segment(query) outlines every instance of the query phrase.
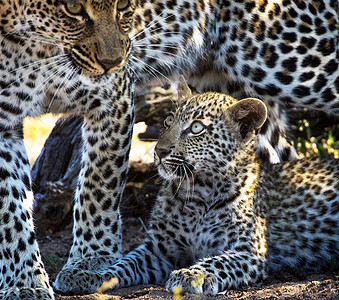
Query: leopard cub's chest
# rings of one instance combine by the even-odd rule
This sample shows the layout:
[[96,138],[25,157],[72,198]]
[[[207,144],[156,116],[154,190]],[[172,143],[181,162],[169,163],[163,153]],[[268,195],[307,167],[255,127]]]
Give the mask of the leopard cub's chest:
[[152,227],[152,231],[161,244],[160,247],[164,246],[167,251],[166,255],[172,258],[172,263],[179,268],[188,266],[207,256],[211,256],[220,255],[225,249],[229,247],[230,240],[228,227],[233,224],[231,215],[225,213],[221,210],[206,209],[206,206],[199,206],[194,203],[190,204],[175,206],[169,214],[164,213],[159,215]]

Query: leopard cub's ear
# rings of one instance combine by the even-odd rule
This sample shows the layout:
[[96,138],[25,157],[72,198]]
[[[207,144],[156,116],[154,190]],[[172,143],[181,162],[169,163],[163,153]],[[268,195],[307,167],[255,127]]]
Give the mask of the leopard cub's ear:
[[229,107],[226,112],[228,113],[232,120],[236,122],[239,126],[241,135],[244,140],[249,133],[256,129],[260,128],[266,120],[267,116],[267,109],[265,104],[261,100],[253,98],[247,98],[237,102],[237,103]]
[[187,99],[192,97],[192,92],[187,83],[183,75],[180,75],[179,79],[178,88],[178,102],[180,103]]

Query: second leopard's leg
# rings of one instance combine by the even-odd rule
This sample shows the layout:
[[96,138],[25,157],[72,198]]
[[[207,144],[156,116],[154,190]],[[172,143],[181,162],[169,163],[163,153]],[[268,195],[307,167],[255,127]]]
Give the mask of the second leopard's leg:
[[107,288],[112,289],[118,289],[118,288],[131,286],[139,284],[164,284],[170,273],[173,269],[173,265],[168,260],[154,245],[149,239],[146,239],[145,243],[133,250],[125,256],[118,260],[116,262],[113,266],[101,271],[101,279],[107,283],[112,283],[107,285]]
[[[100,282],[98,270],[113,264],[115,260],[121,256],[121,222],[118,208],[126,181],[128,168],[128,160],[134,120],[134,107],[131,81],[126,73],[112,88],[112,94],[98,95],[92,95],[89,102],[92,103],[88,113],[84,117],[84,124],[82,129],[83,141],[83,152],[81,169],[75,197],[73,237],[73,242],[68,261],[58,275],[54,284],[56,290],[65,294],[75,294],[92,293],[97,291],[89,287],[89,283]],[[91,106],[96,107],[91,110]],[[109,99],[108,103],[104,102]]]
[[8,129],[4,132],[0,132],[0,299],[5,300],[30,299],[49,300],[54,299],[52,289],[42,261],[35,234],[32,215],[33,196],[29,162],[22,138],[23,133],[22,128]]

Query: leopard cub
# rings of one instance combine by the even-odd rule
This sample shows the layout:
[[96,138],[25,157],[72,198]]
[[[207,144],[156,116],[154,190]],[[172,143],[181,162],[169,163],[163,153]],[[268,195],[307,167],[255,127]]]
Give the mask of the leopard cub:
[[229,96],[213,92],[193,96],[183,82],[180,88],[187,97],[165,121],[155,152],[155,160],[161,175],[165,180],[154,208],[146,240],[143,244],[103,272],[103,281],[114,277],[118,279],[117,287],[143,283],[166,283],[166,287],[171,290],[179,286],[185,291],[196,293],[213,294],[244,285],[259,283],[266,277],[268,270],[278,270],[285,266],[311,270],[319,270],[327,265],[331,259],[339,259],[339,160],[325,161],[317,159],[305,159],[274,165],[262,164],[256,155],[256,134],[265,121],[267,113],[265,105],[259,100],[251,98],[238,101]]

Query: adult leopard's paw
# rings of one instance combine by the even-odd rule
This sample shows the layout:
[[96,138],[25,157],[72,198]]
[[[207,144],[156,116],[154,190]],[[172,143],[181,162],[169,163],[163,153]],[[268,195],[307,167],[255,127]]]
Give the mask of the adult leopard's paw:
[[69,259],[69,261],[64,265],[63,269],[73,269],[89,271],[98,272],[101,270],[106,270],[107,268],[108,267],[113,265],[120,256],[115,257],[109,256],[96,256],[92,257],[88,257],[81,259],[72,259],[74,260]]
[[187,269],[183,268],[183,269],[176,270],[171,273],[169,278],[166,284],[166,288],[172,291],[176,288],[180,288],[184,292],[188,292],[198,294],[202,294],[215,295],[218,291],[218,289],[215,276],[211,274],[206,274],[201,271],[197,269]]
[[69,260],[60,272],[57,277],[54,283],[54,287],[57,292],[61,294],[70,295],[75,295],[88,294],[95,293],[102,285],[109,278],[109,274],[106,276],[104,275],[107,267],[113,265],[117,258],[109,256],[99,256],[97,257],[89,257],[85,259]]
[[104,282],[103,278],[97,273],[93,271],[83,270],[70,267],[68,268],[63,268],[58,275],[54,283],[54,287],[57,292],[64,295],[73,295],[90,294],[95,293],[98,289]]
[[0,299],[3,300],[34,300],[54,300],[54,296],[53,293],[51,289],[43,288],[28,288],[22,287],[24,288],[13,288],[0,292]]

